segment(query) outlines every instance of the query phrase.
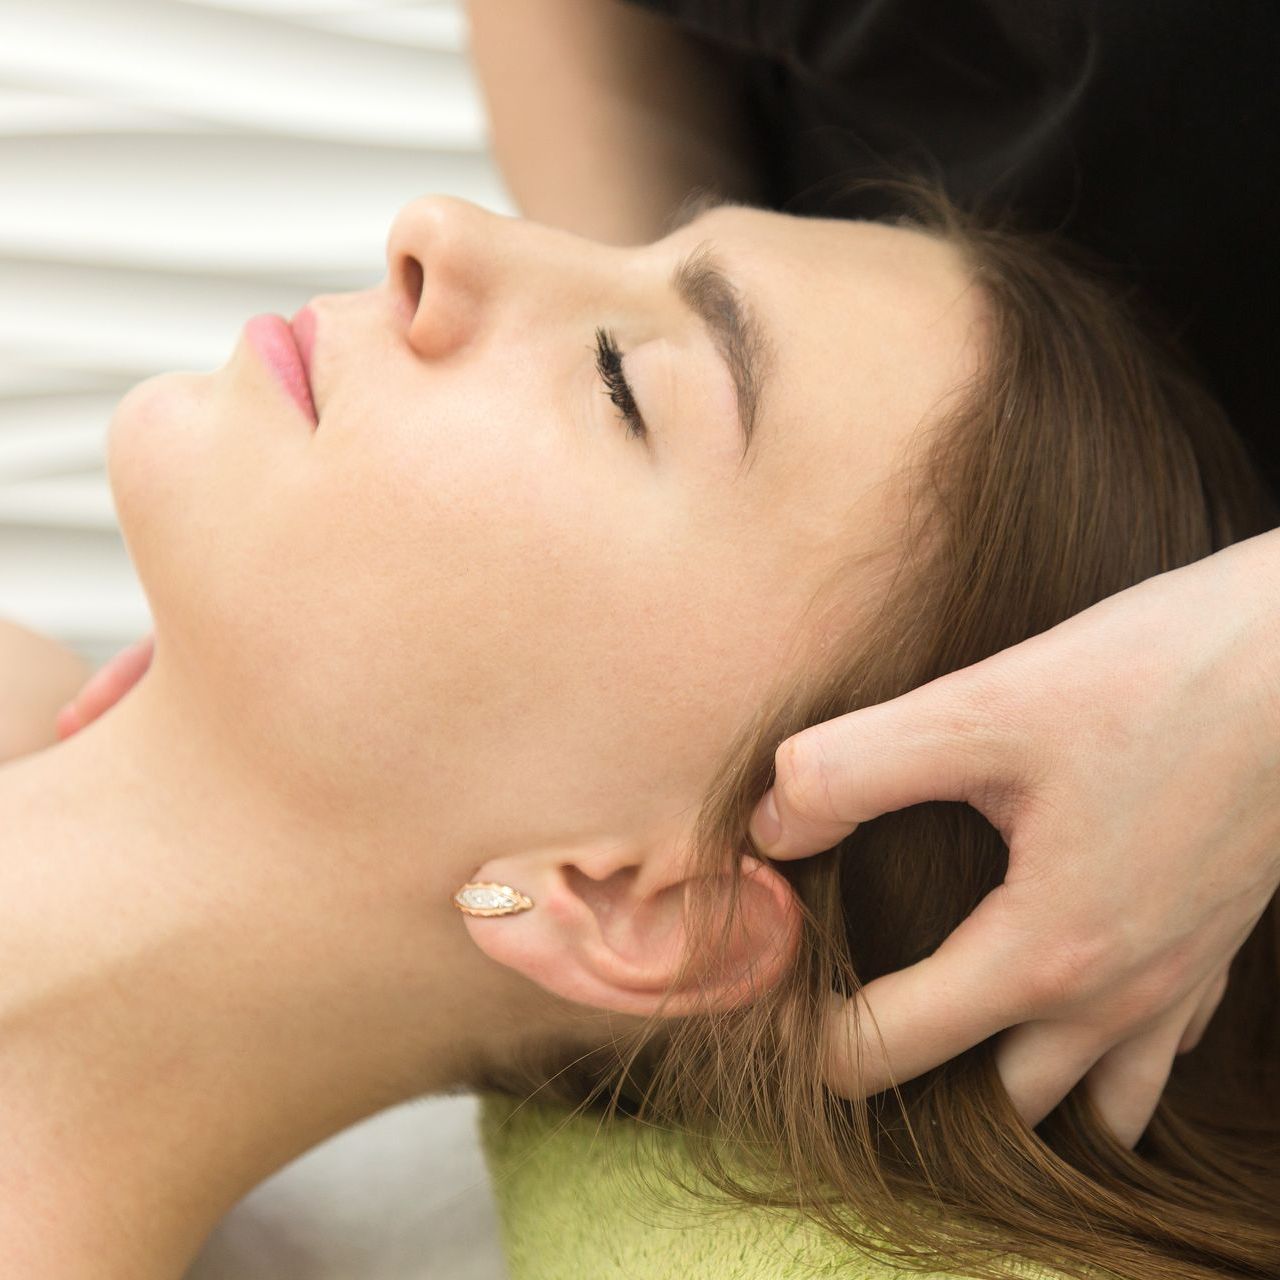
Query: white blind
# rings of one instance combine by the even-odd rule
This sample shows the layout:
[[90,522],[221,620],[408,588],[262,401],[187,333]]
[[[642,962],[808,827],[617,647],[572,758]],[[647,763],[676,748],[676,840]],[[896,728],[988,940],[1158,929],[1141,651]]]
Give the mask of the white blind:
[[408,4],[375,0],[0,0],[0,613],[58,637],[96,663],[151,628],[149,615],[116,525],[103,465],[105,427],[117,399],[137,380],[171,369],[213,370],[227,361],[244,320],[261,311],[289,314],[317,292],[369,287],[384,274],[386,233],[398,207],[433,190],[460,195],[501,212],[514,212],[486,149],[483,112],[465,54],[464,14],[453,0]]

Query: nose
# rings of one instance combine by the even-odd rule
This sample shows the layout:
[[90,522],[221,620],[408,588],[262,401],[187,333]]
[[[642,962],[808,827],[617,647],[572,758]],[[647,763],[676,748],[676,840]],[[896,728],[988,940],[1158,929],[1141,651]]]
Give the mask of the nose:
[[465,200],[448,196],[430,196],[417,199],[404,206],[394,218],[387,240],[388,283],[397,309],[406,322],[408,342],[422,355],[439,358],[467,344],[481,325],[502,276],[509,268],[513,251],[511,227],[519,221],[489,212]]

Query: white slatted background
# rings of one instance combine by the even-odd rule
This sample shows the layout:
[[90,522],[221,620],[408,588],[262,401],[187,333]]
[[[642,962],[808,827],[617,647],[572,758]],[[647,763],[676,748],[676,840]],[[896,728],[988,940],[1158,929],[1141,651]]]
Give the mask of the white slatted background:
[[[394,213],[405,201],[431,190],[461,195],[504,213],[514,211],[486,154],[482,108],[466,59],[464,14],[452,0],[410,4],[381,0],[0,0],[0,614],[60,638],[95,664],[151,628],[147,609],[117,529],[103,464],[105,425],[120,394],[139,379],[170,369],[212,370],[227,361],[245,318],[264,310],[288,315],[316,292],[367,287],[383,275],[385,238]],[[502,1272],[467,1099],[444,1099],[397,1109],[326,1144],[249,1196],[216,1233],[190,1280],[495,1280]]]

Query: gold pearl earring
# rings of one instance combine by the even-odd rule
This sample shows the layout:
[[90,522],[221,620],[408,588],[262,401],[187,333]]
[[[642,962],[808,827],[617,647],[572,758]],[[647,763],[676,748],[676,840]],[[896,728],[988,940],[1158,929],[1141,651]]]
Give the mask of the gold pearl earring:
[[515,914],[532,908],[534,904],[530,898],[510,886],[491,882],[468,882],[453,895],[453,903],[465,914],[482,917],[491,917]]

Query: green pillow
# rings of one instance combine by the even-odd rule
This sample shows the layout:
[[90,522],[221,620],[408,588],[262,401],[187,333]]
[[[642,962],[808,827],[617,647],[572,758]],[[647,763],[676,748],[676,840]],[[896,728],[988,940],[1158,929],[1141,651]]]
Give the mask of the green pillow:
[[[854,1252],[844,1242],[799,1217],[738,1205],[725,1209],[709,1205],[652,1170],[672,1171],[692,1185],[701,1185],[676,1136],[644,1131],[648,1140],[659,1145],[638,1162],[635,1143],[640,1126],[621,1120],[603,1129],[596,1114],[578,1114],[560,1105],[484,1093],[481,1097],[480,1131],[493,1183],[511,1280],[799,1280],[811,1277],[839,1277],[843,1280],[926,1280],[920,1272],[905,1272]],[[1053,1280],[1043,1270],[1009,1267],[1009,1274],[1032,1280]],[[935,1272],[932,1280],[952,1280]]]

